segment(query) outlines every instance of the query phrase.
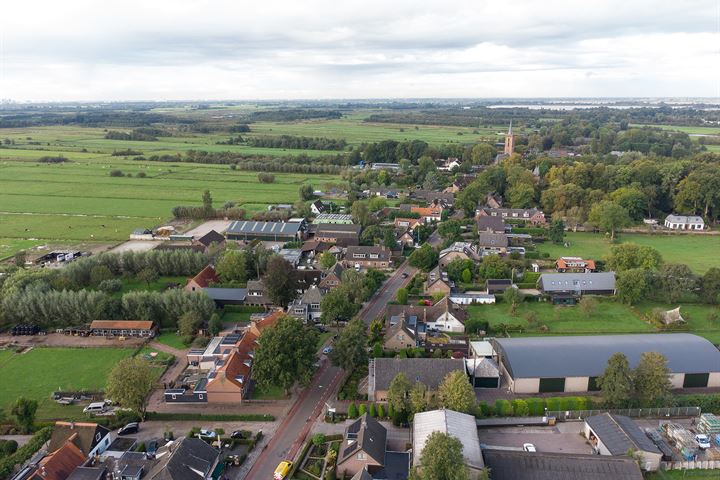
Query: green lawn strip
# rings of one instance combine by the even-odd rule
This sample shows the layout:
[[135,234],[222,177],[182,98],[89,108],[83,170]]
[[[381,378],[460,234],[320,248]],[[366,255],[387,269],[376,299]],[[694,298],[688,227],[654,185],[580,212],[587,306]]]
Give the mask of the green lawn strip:
[[190,348],[184,344],[180,336],[176,334],[174,330],[172,331],[164,331],[159,334],[154,340],[160,343],[179,350],[185,350]]
[[323,344],[327,341],[327,339],[334,335],[334,332],[325,332],[320,334],[318,337],[317,348],[321,348]]
[[719,475],[720,471],[716,470],[706,470],[695,469],[691,470],[672,470],[647,473],[645,480],[674,480],[678,479],[699,480],[717,480]]
[[266,389],[262,388],[257,385],[255,385],[254,389],[253,387],[252,399],[257,400],[277,400],[286,399],[287,397],[284,392],[283,388],[276,386],[272,386]]
[[[682,234],[672,235],[650,234],[620,234],[620,242],[625,242],[651,246],[659,251],[666,263],[685,263],[696,273],[701,274],[711,267],[720,267],[720,257],[717,253],[720,249],[720,236]],[[592,259],[604,259],[609,255],[612,245],[603,234],[598,234],[582,232],[567,232],[566,237],[569,247],[548,242],[538,246],[538,250],[542,253],[548,253],[552,260],[564,256],[579,256]]]

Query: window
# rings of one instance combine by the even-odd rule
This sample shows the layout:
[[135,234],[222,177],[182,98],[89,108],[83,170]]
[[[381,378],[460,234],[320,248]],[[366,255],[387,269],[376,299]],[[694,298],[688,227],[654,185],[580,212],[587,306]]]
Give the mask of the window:
[[320,308],[320,304],[318,303],[314,303],[310,305],[311,309],[316,309],[316,310]]
[[199,398],[200,400],[204,399],[204,398],[203,394],[199,394]]
[[176,394],[172,394],[172,399],[175,400],[176,398]]
[[374,259],[378,259],[379,257],[379,255],[377,254],[371,254],[370,253],[369,258]]
[[686,373],[684,377],[683,384],[683,388],[704,388],[708,386],[709,377],[709,373],[693,373],[695,374]]
[[354,253],[353,256],[353,258],[359,259],[363,259],[367,256],[365,254],[359,253]]
[[97,433],[95,437],[96,439],[96,441],[100,441],[101,437],[102,438],[100,433]]
[[294,310],[295,314],[302,314],[304,313],[304,309],[300,308],[297,308]]
[[357,459],[360,460],[366,460],[366,454],[363,452],[359,452],[357,456]]

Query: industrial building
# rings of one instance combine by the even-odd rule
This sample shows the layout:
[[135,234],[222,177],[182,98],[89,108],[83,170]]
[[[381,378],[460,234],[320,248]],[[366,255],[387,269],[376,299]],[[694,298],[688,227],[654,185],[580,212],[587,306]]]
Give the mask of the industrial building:
[[257,240],[281,242],[289,242],[302,240],[303,234],[303,222],[274,222],[252,221],[242,221],[234,221],[226,231],[225,235],[228,240],[239,240],[248,241]]
[[720,387],[720,351],[709,341],[696,335],[684,333],[650,334],[509,338],[497,338],[492,341],[497,354],[503,383],[514,393],[530,394],[550,392],[586,392],[599,390],[595,380],[604,372],[609,358],[616,352],[623,353],[627,357],[631,367],[635,368],[643,352],[658,352],[666,358],[672,385],[675,389],[688,388]]

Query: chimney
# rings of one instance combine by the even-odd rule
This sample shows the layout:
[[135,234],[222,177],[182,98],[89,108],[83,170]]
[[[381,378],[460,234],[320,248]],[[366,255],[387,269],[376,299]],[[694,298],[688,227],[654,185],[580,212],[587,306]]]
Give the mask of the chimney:
[[70,424],[70,429],[73,430],[75,426],[75,422],[73,421],[71,421]]

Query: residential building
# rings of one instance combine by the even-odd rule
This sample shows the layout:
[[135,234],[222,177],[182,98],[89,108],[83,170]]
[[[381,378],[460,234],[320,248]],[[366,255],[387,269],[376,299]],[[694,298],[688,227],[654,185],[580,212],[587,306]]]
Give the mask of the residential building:
[[247,297],[247,288],[205,288],[203,290],[214,303],[217,308],[222,308],[228,305],[244,305]]
[[476,473],[485,467],[477,431],[477,424],[474,416],[452,410],[442,409],[418,413],[413,416],[412,435],[413,466],[422,467],[422,452],[428,439],[432,433],[438,432],[446,434],[456,438],[462,443],[462,452],[465,465],[472,471]]
[[312,223],[315,224],[322,224],[326,223],[337,224],[352,224],[353,222],[352,215],[348,214],[319,213],[315,218]]
[[476,261],[480,259],[480,256],[477,251],[470,242],[455,242],[439,252],[439,266],[444,268],[455,259],[459,258],[463,260],[471,260]]
[[702,217],[694,215],[686,216],[688,215],[680,215],[672,214],[667,216],[664,222],[664,226],[669,229],[678,230],[691,230],[700,231],[705,229],[705,223]]
[[452,193],[441,192],[433,190],[418,189],[410,192],[410,199],[417,201],[424,201],[431,205],[436,204],[441,205],[446,208],[454,206],[454,194]]
[[214,230],[210,230],[209,232],[195,240],[193,243],[202,246],[206,250],[213,244],[220,248],[224,247],[226,241],[225,236],[221,234]]
[[68,441],[74,444],[82,453],[86,457],[90,457],[101,454],[110,446],[112,433],[104,426],[95,423],[85,422],[73,422],[57,421],[54,426],[47,450],[53,452],[59,449]]
[[504,234],[508,232],[509,228],[505,223],[501,217],[489,216],[483,216],[485,215],[476,217],[476,221],[477,229],[478,233],[483,232],[489,232],[493,233]]
[[488,193],[486,199],[486,203],[485,205],[491,209],[498,209],[502,208],[503,200],[502,196],[494,193]]
[[182,437],[159,448],[156,455],[157,462],[142,480],[208,480],[212,478],[218,478],[214,475],[220,463],[221,452],[199,438]]
[[507,338],[497,338],[492,341],[497,354],[504,382],[513,393],[531,394],[553,392],[586,392],[599,390],[596,380],[604,372],[609,358],[615,353],[624,353],[633,369],[636,365],[644,352],[658,352],[666,358],[670,374],[669,378],[673,389],[720,387],[720,351],[710,342],[702,337],[685,333],[643,334],[588,336]]
[[424,294],[426,295],[441,294],[446,296],[451,292],[455,285],[454,282],[449,279],[447,272],[441,270],[439,265],[428,273],[428,276],[424,286]]
[[423,223],[418,219],[412,218],[396,217],[394,221],[394,228],[402,228],[411,230],[412,231],[419,225]]
[[488,294],[500,294],[504,293],[506,289],[512,287],[513,283],[511,279],[486,279],[486,289]]
[[242,220],[232,222],[225,234],[226,238],[230,240],[241,240],[250,241],[255,240],[281,242],[289,242],[298,241],[303,239],[303,222],[275,222],[249,221]]
[[386,351],[399,351],[404,349],[417,347],[418,343],[418,338],[416,333],[413,329],[409,328],[408,324],[404,318],[400,318],[397,322],[387,328],[384,335],[383,349]]
[[442,205],[436,204],[432,204],[428,207],[410,206],[410,212],[414,213],[419,215],[422,223],[426,223],[438,222],[442,221],[442,214],[444,209]]
[[221,282],[213,266],[208,265],[199,272],[199,273],[189,280],[184,288],[187,291],[199,291],[210,286],[212,284]]
[[321,202],[323,201],[318,200],[314,200],[316,201],[312,202],[310,207],[313,215],[319,215],[327,212],[328,211],[328,207]]
[[317,241],[323,242],[331,244],[335,244],[346,247],[349,246],[355,246],[359,244],[359,240],[361,229],[361,225],[349,224],[338,224],[326,223],[317,225],[314,239]]
[[459,175],[454,181],[451,186],[446,188],[444,191],[445,192],[456,194],[465,188],[476,179],[476,175]]
[[[398,319],[402,317],[408,320],[414,317],[418,325],[423,324],[423,332],[427,329],[445,332],[464,333],[464,324],[468,317],[467,311],[445,297],[432,306],[408,305],[388,305],[386,308],[386,314],[391,326],[394,323],[393,318]],[[408,324],[412,325],[413,321]]]
[[316,286],[312,286],[305,291],[301,297],[294,300],[288,307],[288,313],[294,317],[302,320],[306,323],[311,323],[318,322],[322,314],[321,307],[320,307],[323,296],[322,290]]
[[318,286],[322,291],[327,292],[341,285],[342,281],[342,275],[345,269],[339,261],[334,266],[327,270],[322,273],[322,278]]
[[493,304],[496,302],[496,298],[494,294],[489,294],[484,292],[472,291],[467,291],[465,292],[450,292],[449,297],[450,301],[458,305],[488,304]]
[[368,390],[368,400],[378,402],[386,402],[390,384],[397,374],[404,373],[411,383],[421,382],[427,386],[430,394],[436,393],[440,384],[449,373],[456,371],[461,371],[465,373],[464,361],[460,359],[434,358],[376,358],[369,361]]
[[[76,468],[82,465],[86,460],[86,456],[78,447],[74,442],[72,437],[63,443],[59,448],[52,450],[38,462],[36,470],[27,478],[30,480],[66,480]],[[78,436],[75,433],[74,437]]]
[[508,252],[509,241],[507,235],[502,233],[482,232],[478,232],[478,250],[482,256],[493,254],[504,255]]
[[108,480],[111,478],[104,466],[96,467],[86,467],[80,466],[75,469],[66,480]]
[[155,336],[156,332],[156,328],[153,321],[118,320],[94,320],[90,325],[90,334],[96,336],[127,337],[136,337],[151,338]]
[[397,244],[405,247],[413,247],[415,244],[415,238],[412,230],[408,229],[404,229],[400,228],[395,230],[395,236]]
[[298,294],[302,294],[310,288],[318,286],[323,276],[323,271],[311,268],[292,270],[291,276],[297,284],[298,288]]
[[538,281],[538,287],[541,292],[550,296],[552,303],[574,303],[573,297],[577,297],[588,294],[595,295],[614,295],[616,291],[615,284],[615,272],[596,272],[594,273],[545,273],[541,275]]
[[643,474],[633,458],[615,458],[596,455],[580,454],[540,452],[529,452],[514,450],[484,448],[482,451],[485,465],[492,473],[492,480],[643,480]]
[[211,370],[224,359],[228,358],[231,353],[239,348],[240,341],[243,336],[241,332],[233,332],[213,337],[208,343],[205,348],[191,348],[186,356],[190,368],[196,368],[202,372],[207,372]]
[[504,208],[498,207],[493,208],[488,206],[489,207],[481,207],[476,210],[476,217],[487,216],[492,216],[504,219],[523,220],[534,225],[544,225],[546,221],[544,214],[541,210],[535,208],[525,209]]
[[362,470],[372,472],[382,469],[386,450],[387,436],[387,431],[377,420],[366,413],[346,428],[344,435],[344,439],[339,451],[337,461],[337,472],[340,477],[351,476]]
[[616,456],[626,456],[629,451],[638,456],[641,468],[647,471],[655,471],[659,470],[663,454],[655,444],[631,418],[606,412],[598,415],[587,417],[584,422],[583,433],[593,446],[593,450],[601,455]]
[[590,273],[596,271],[596,265],[594,260],[585,260],[580,257],[561,257],[555,262],[556,270],[560,273]]
[[258,306],[267,306],[272,305],[272,302],[265,292],[265,287],[263,282],[260,278],[259,280],[251,280],[247,282],[247,295],[245,301],[245,305]]
[[391,251],[385,247],[375,246],[351,246],[347,248],[343,263],[346,268],[367,268],[384,269],[391,267]]

